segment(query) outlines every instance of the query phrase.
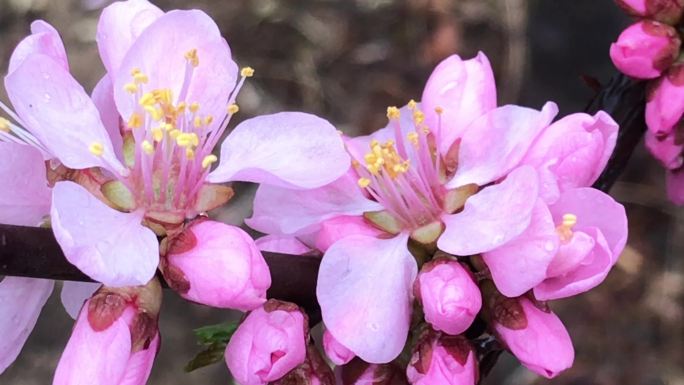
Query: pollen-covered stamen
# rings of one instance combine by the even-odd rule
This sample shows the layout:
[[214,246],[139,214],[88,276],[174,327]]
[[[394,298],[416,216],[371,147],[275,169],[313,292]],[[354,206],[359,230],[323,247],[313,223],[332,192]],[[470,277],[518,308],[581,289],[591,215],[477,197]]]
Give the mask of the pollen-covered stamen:
[[417,109],[417,104],[413,101],[408,103],[412,113],[414,130],[405,135],[400,124],[400,110],[395,107],[388,107],[387,115],[394,130],[394,139],[381,143],[376,140],[370,141],[370,150],[361,161],[352,162],[360,177],[358,184],[408,228],[415,229],[438,220],[443,202],[445,191],[439,182],[437,168],[439,164],[433,147],[429,145],[427,138],[429,131],[423,124],[424,114]]
[[577,217],[573,214],[567,213],[563,215],[561,223],[556,229],[557,232],[561,241],[565,243],[569,242],[573,238],[573,233],[572,228],[577,224]]
[[0,101],[0,108],[13,120],[18,123],[16,124],[5,118],[0,117],[0,140],[5,141],[26,144],[36,148],[44,154],[49,155],[50,153],[44,145],[26,129],[21,126],[26,126],[19,117],[10,108]]

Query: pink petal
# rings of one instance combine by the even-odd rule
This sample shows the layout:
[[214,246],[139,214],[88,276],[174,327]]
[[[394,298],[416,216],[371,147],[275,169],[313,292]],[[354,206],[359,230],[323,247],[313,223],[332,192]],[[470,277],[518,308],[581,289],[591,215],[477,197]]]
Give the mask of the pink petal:
[[50,212],[51,190],[48,186],[46,178],[46,167],[41,153],[31,146],[8,142],[0,141],[0,180],[4,181],[2,194],[0,194],[0,223],[15,225],[38,226]]
[[186,74],[187,61],[184,54],[196,48],[199,64],[194,70],[185,99],[188,103],[199,102],[201,115],[208,114],[214,117],[214,128],[218,126],[225,115],[229,96],[236,83],[237,75],[237,66],[232,59],[230,48],[212,19],[202,11],[196,10],[183,11],[175,10],[161,16],[146,28],[135,41],[126,54],[114,79],[114,88],[116,104],[124,120],[128,121],[132,112],[139,106],[123,86],[132,81],[131,73],[132,69],[139,69],[149,78],[149,82],[142,88],[147,91],[158,89],[170,89],[175,98],[179,98]]
[[[582,259],[569,271],[563,274],[555,274],[534,288],[534,293],[536,298],[544,301],[565,298],[588,291],[603,282],[618,257],[613,255],[605,238],[598,228],[589,228],[582,232],[578,231],[574,233],[573,238],[588,238],[593,239],[591,250],[578,250]],[[568,245],[562,245],[556,258],[567,258],[578,257],[570,254],[573,250],[564,250]],[[550,270],[550,274],[555,273]]]
[[546,271],[558,248],[558,237],[553,219],[546,205],[540,198],[534,207],[529,227],[521,234],[502,246],[482,254],[498,290],[507,297],[513,297],[520,296],[540,283],[546,278]]
[[[476,58],[464,61],[457,55],[453,55],[445,59],[436,67],[428,80],[422,95],[422,106],[426,118],[425,123],[437,134],[440,153],[445,154],[457,138],[461,137],[467,127],[478,118],[497,106],[496,88],[493,73],[488,59],[484,53],[479,52]],[[443,111],[440,118],[435,112],[436,107],[441,107]]]
[[141,225],[143,212],[125,213],[114,210],[100,201],[81,186],[71,182],[58,182],[53,190],[53,205],[51,211],[52,226],[56,238],[68,260],[91,278],[108,286],[120,287],[146,284],[154,275],[159,261],[158,241],[154,233],[149,229]]
[[386,233],[365,220],[363,216],[348,216],[344,215],[329,219],[321,223],[321,227],[317,234],[316,241],[316,249],[324,252],[333,244],[341,239],[351,235],[364,235],[374,237],[378,237]]
[[0,283],[0,334],[2,338],[0,342],[0,375],[15,360],[35,325],[42,309],[53,290],[54,281],[49,280],[13,277],[5,277]]
[[281,235],[266,235],[255,240],[255,244],[261,251],[266,252],[280,253],[294,255],[303,255],[311,252],[312,248],[308,246],[296,237],[295,236]]
[[31,23],[31,34],[22,40],[17,46],[13,52],[9,62],[8,74],[10,74],[20,66],[26,58],[33,54],[43,54],[53,59],[62,68],[67,71],[69,70],[68,61],[64,46],[58,31],[48,23],[42,20],[37,20]]
[[299,112],[284,112],[275,114],[258,116],[240,123],[224,141],[221,147],[220,165],[208,175],[208,180],[214,184],[229,181],[246,181],[276,185],[282,187],[311,189],[323,186],[334,181],[344,174],[350,168],[350,159],[344,148],[341,136],[329,122],[313,115]]
[[122,315],[118,318],[107,328],[101,331],[94,331],[88,322],[88,311],[81,312],[77,320],[71,336],[62,354],[53,379],[53,385],[81,385],[104,384],[119,384],[126,372],[127,365],[131,355],[131,333],[127,321],[133,318],[134,309],[127,308]]
[[678,205],[684,205],[684,171],[680,170],[676,172],[668,172],[666,175],[666,182],[668,198],[674,203]]
[[323,321],[334,338],[365,361],[372,363],[386,363],[397,357],[404,347],[407,337],[412,309],[411,288],[417,273],[417,265],[407,248],[407,235],[403,234],[391,239],[381,239],[360,235],[349,236],[337,242],[328,249],[322,261],[318,278],[317,295],[322,311]]
[[161,340],[159,333],[157,333],[155,337],[151,340],[148,348],[136,352],[131,355],[125,369],[124,377],[116,385],[144,385],[146,384],[151,372],[155,357],[160,348]]
[[116,155],[119,159],[123,159],[123,139],[120,128],[121,120],[114,101],[114,94],[112,82],[109,76],[105,75],[97,84],[94,89],[91,96],[92,100],[99,112],[101,120],[107,132],[112,143],[113,148]]
[[259,231],[270,234],[294,234],[304,230],[316,231],[311,227],[319,224],[328,219],[341,215],[358,216],[367,211],[375,211],[383,209],[377,202],[367,199],[357,184],[355,174],[352,170],[330,184],[319,188],[307,190],[294,190],[266,185],[259,186],[254,201],[253,215],[245,221],[249,226]]
[[437,244],[440,249],[453,254],[465,256],[492,250],[505,244],[523,232],[530,224],[538,192],[537,174],[531,166],[522,166],[512,171],[503,182],[486,188],[469,198],[466,202],[462,212],[451,215],[445,215],[441,218],[445,224],[445,231],[439,239]]
[[541,111],[512,105],[503,106],[490,111],[485,115],[474,121],[464,133],[460,144],[458,168],[452,180],[447,183],[447,188],[453,188],[473,183],[481,186],[501,178],[518,165],[537,136],[544,128],[548,126],[559,110],[553,102],[547,102]]
[[163,14],[162,10],[145,0],[129,0],[116,2],[104,8],[98,21],[96,39],[100,56],[108,73],[112,76],[116,74],[125,55],[134,42],[146,28]]
[[684,152],[684,144],[678,142],[675,133],[670,133],[663,137],[659,137],[659,136],[650,131],[646,131],[644,138],[644,143],[651,154],[668,170],[674,170],[680,168],[684,163],[683,150]]
[[60,297],[63,305],[67,313],[74,319],[76,319],[83,305],[93,294],[97,290],[102,286],[100,283],[63,281],[63,284]]
[[557,224],[564,214],[574,214],[577,218],[577,223],[572,229],[579,231],[594,227],[600,229],[616,259],[620,255],[626,243],[628,230],[626,213],[624,207],[607,194],[592,188],[577,188],[565,192],[554,205],[548,206]]
[[[34,54],[25,59],[19,67],[5,78],[5,84],[8,95],[16,111],[32,134],[37,137],[44,146],[67,167],[78,169],[94,167],[103,167],[119,173],[126,173],[125,169],[116,157],[108,134],[101,121],[98,110],[83,89],[61,65],[49,57],[41,54]],[[99,157],[90,152],[89,148],[93,143],[98,143],[104,147],[103,155]]]
[[549,189],[563,191],[573,188],[591,186],[603,170],[613,150],[617,136],[618,125],[610,116],[603,111],[599,111],[596,115],[592,116],[582,113],[569,115],[550,125],[539,136],[524,158],[523,163],[532,165],[540,169],[546,169],[553,174],[555,181],[548,181],[556,186],[547,186],[543,184],[541,195],[553,198],[545,201],[550,202],[557,200],[557,194],[545,192]]

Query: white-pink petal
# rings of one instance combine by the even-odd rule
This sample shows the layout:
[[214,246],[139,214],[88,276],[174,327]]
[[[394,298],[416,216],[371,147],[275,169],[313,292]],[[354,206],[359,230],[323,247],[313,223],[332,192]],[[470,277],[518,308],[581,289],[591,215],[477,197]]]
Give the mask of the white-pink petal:
[[159,251],[157,238],[151,230],[141,224],[143,212],[123,213],[115,210],[106,205],[79,185],[72,182],[58,182],[53,190],[53,203],[51,211],[52,226],[56,238],[68,260],[91,278],[108,286],[119,287],[145,284],[154,276],[159,260]]
[[121,119],[115,104],[113,86],[110,76],[106,74],[96,85],[92,92],[91,96],[92,100],[99,112],[101,120],[110,138],[115,154],[119,159],[123,159],[123,137],[121,131]]
[[224,141],[221,147],[220,165],[208,175],[208,180],[213,183],[220,183],[230,181],[248,181],[257,183],[270,184],[282,187],[309,189],[323,186],[334,181],[347,172],[350,166],[350,158],[345,150],[341,136],[329,122],[314,115],[297,112],[283,112],[275,114],[258,116],[240,123]]
[[412,300],[411,289],[417,273],[417,264],[407,248],[408,235],[402,234],[392,239],[381,239],[360,235],[349,236],[337,242],[330,247],[323,258],[318,276],[317,297],[321,306],[323,321],[334,338],[365,361],[372,363],[388,363],[399,355],[406,343],[412,308]]
[[101,283],[64,281],[60,295],[60,298],[63,306],[68,315],[75,319],[76,319],[83,305],[93,294],[97,290],[102,286]]
[[48,23],[42,20],[37,20],[31,23],[31,34],[25,38],[17,45],[10,58],[8,69],[8,74],[10,74],[23,63],[26,58],[33,54],[42,54],[51,58],[63,68],[67,71],[69,70],[67,55],[61,38],[57,30]]

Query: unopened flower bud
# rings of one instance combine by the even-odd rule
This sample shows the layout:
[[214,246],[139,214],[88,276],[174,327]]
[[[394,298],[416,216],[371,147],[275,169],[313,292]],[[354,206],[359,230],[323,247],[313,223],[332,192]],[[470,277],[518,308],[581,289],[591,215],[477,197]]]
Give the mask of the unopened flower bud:
[[161,300],[161,288],[158,281],[155,279],[143,287],[112,288],[104,287],[97,291],[84,305],[77,319],[71,336],[62,354],[54,376],[53,385],[129,384],[134,385],[142,385],[146,383],[159,347],[160,339],[157,324],[159,307]]
[[300,365],[291,371],[279,380],[271,383],[273,385],[335,385],[335,379],[332,371],[323,358],[314,344],[310,343],[307,347],[307,353],[305,361]]
[[422,304],[425,318],[437,331],[443,331],[448,334],[455,335],[462,333],[470,326],[480,310],[482,305],[481,294],[470,273],[459,262],[446,258],[439,258],[426,263],[422,268],[417,278],[414,282],[414,295]]
[[336,365],[342,365],[347,363],[352,360],[356,356],[353,352],[343,345],[337,341],[331,333],[327,330],[325,330],[323,336],[323,346],[327,356],[328,356],[332,363]]
[[410,383],[417,385],[473,385],[478,381],[477,359],[473,348],[463,336],[452,336],[430,330],[421,339],[415,347],[407,371],[407,376]]
[[235,380],[242,385],[263,385],[279,379],[305,361],[308,336],[308,317],[294,304],[271,299],[262,306],[250,312],[234,333],[227,346],[225,353],[225,361]]
[[676,63],[662,77],[655,82],[648,85],[651,87],[648,93],[646,108],[646,121],[649,131],[660,137],[671,133],[680,122],[684,113],[684,64]]
[[520,362],[531,371],[547,378],[552,378],[572,366],[574,359],[574,349],[569,334],[560,320],[554,313],[547,309],[540,309],[527,297],[508,298],[495,291],[492,285],[482,289],[486,292],[486,298],[490,323],[497,337]]
[[681,18],[684,7],[684,1],[680,0],[616,0],[617,4],[630,15],[635,17],[651,19],[671,25],[675,25]]
[[169,242],[167,254],[162,259],[161,270],[168,284],[186,299],[214,307],[231,308],[246,311],[256,308],[266,301],[266,292],[271,283],[271,279],[269,269],[261,253],[250,236],[240,228],[211,220],[198,220],[191,224],[178,236]]
[[355,358],[346,365],[337,366],[335,369],[335,374],[338,385],[409,385],[404,372],[396,363],[380,364],[372,364],[365,362],[359,358]]
[[649,20],[644,20],[631,25],[621,33],[617,41],[610,46],[610,56],[614,64],[620,71],[629,76],[640,79],[651,79],[660,76],[674,61],[679,52],[681,42],[676,30],[672,26]]

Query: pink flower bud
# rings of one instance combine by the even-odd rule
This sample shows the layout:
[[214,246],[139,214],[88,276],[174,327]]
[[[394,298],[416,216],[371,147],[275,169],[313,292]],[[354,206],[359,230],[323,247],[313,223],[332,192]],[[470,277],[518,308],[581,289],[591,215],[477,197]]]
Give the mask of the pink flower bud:
[[574,349],[569,334],[558,317],[552,311],[539,309],[527,297],[509,298],[487,289],[489,311],[491,319],[491,323],[498,338],[523,365],[532,371],[547,378],[553,378],[561,372],[571,367],[574,359]]
[[305,361],[308,335],[308,318],[295,304],[273,300],[268,300],[263,306],[252,311],[240,325],[228,343],[225,353],[226,363],[236,381],[242,385],[262,385],[279,379]]
[[329,357],[330,361],[336,365],[342,365],[347,363],[352,360],[356,356],[353,352],[343,345],[337,341],[331,333],[327,330],[325,330],[323,336],[323,345],[326,355]]
[[404,372],[396,363],[380,364],[372,364],[365,362],[359,358],[355,358],[347,364],[335,367],[335,377],[338,385],[409,385]]
[[650,89],[647,95],[646,114],[646,122],[650,132],[659,136],[670,134],[676,126],[681,120],[684,113],[684,64],[676,63],[659,79],[656,82],[649,85]]
[[246,311],[256,308],[266,301],[266,291],[270,287],[271,281],[269,269],[261,253],[250,236],[240,228],[211,220],[199,220],[188,226],[180,235],[169,242],[168,253],[162,260],[161,269],[165,278],[171,287],[186,299],[214,307],[230,308]]
[[272,385],[335,385],[335,379],[332,371],[314,345],[311,342],[307,347],[307,352],[306,361],[291,371],[279,380],[272,383]]
[[610,48],[610,55],[614,64],[620,71],[629,76],[640,79],[650,79],[658,77],[671,65],[678,54],[681,42],[675,29],[665,24],[649,20],[644,20],[631,25],[620,34],[617,42],[612,44]]
[[418,343],[414,349],[407,371],[407,376],[410,383],[417,385],[473,385],[478,381],[477,359],[472,347],[463,336],[451,336],[440,333],[429,331]]
[[111,384],[142,385],[146,383],[159,347],[160,340],[157,325],[157,319],[161,297],[161,288],[158,281],[154,280],[145,287],[114,289],[104,287],[86,302],[78,317],[71,336],[63,352],[55,373],[53,385],[72,385]]
[[616,3],[625,11],[632,16],[651,19],[673,25],[677,23],[681,18],[684,7],[684,2],[681,0],[616,0]]
[[427,263],[423,266],[417,278],[414,282],[414,295],[422,304],[425,318],[437,331],[443,331],[448,334],[455,335],[462,333],[470,326],[480,310],[482,305],[481,294],[470,273],[458,262],[445,258],[438,258]]
[[674,132],[663,136],[659,136],[648,130],[645,134],[645,143],[647,148],[650,152],[666,169],[671,170],[679,169],[684,163],[684,158],[682,154],[684,150],[684,143],[677,143]]

